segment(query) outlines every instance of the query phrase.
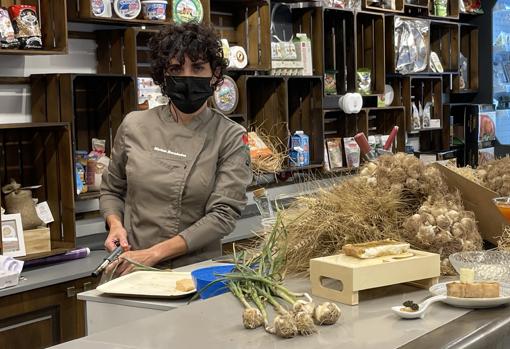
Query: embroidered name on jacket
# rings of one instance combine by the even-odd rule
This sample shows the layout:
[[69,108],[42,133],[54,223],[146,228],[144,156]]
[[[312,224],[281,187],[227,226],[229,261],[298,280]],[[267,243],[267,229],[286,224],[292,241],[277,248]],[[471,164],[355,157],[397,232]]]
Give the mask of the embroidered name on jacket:
[[164,149],[157,147],[153,147],[154,151],[156,151],[164,153],[169,154],[180,157],[186,158],[187,156],[186,154],[178,153],[179,152],[174,152],[170,150]]

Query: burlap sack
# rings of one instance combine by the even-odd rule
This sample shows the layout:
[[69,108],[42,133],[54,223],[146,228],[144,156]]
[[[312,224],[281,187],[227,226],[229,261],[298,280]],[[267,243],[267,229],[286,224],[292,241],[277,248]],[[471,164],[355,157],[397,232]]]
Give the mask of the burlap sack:
[[29,190],[19,190],[19,184],[12,182],[10,184],[5,186],[1,189],[5,194],[6,214],[20,213],[22,221],[23,229],[26,230],[33,229],[44,224],[38,216],[35,208],[35,204],[32,198],[32,192]]

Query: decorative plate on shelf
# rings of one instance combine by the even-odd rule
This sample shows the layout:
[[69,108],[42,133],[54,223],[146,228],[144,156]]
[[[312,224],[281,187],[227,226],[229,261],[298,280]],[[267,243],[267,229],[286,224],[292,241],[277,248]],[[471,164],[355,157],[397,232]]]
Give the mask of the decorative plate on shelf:
[[179,24],[186,23],[194,21],[198,23],[202,23],[204,12],[203,7],[200,0],[173,0],[173,19],[175,23]]
[[220,111],[225,114],[230,114],[235,111],[238,103],[239,97],[239,93],[238,88],[234,80],[230,76],[225,76],[223,82],[214,93],[213,98],[213,103],[214,107]]
[[[506,283],[500,283],[500,297],[494,298],[470,298],[448,297],[441,301],[447,304],[458,307],[465,308],[491,308],[510,303],[510,284]],[[448,282],[442,282],[444,283],[439,283],[430,287],[429,291],[435,295],[447,295],[447,286]]]

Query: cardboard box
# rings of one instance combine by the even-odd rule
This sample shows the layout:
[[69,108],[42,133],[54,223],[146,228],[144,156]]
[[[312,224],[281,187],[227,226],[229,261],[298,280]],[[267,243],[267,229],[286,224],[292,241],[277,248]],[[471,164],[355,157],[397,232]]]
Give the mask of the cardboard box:
[[23,234],[25,242],[26,255],[52,251],[51,250],[51,246],[50,229],[45,227],[39,228],[28,230],[24,230]]
[[462,197],[465,209],[475,213],[479,231],[483,239],[497,245],[498,238],[502,235],[504,225],[510,224],[501,214],[496,206],[492,202],[493,198],[500,197],[497,193],[474,182],[462,176],[442,165],[438,163],[434,164],[441,172],[444,176],[450,190],[458,189]]

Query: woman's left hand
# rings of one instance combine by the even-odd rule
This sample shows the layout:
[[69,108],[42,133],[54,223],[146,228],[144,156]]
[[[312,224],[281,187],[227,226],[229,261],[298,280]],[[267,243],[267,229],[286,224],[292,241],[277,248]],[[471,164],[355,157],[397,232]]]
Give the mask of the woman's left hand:
[[129,273],[133,271],[135,267],[133,264],[126,260],[126,258],[147,266],[151,267],[155,265],[159,262],[153,250],[147,249],[143,249],[145,250],[128,251],[119,256],[119,261],[120,265],[118,266],[116,271],[116,275],[121,276]]

